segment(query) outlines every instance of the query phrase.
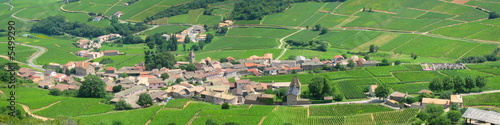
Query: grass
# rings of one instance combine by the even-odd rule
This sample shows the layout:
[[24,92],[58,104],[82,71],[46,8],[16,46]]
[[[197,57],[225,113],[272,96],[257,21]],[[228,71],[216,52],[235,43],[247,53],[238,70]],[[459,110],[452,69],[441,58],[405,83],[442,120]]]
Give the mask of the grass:
[[320,32],[318,31],[306,30],[302,30],[304,31],[301,31],[291,36],[286,38],[285,40],[289,40],[306,41],[312,40],[316,37],[317,37]]
[[110,124],[114,121],[120,121],[124,124],[145,124],[151,117],[157,111],[162,107],[158,106],[153,106],[151,107],[142,109],[138,109],[123,111],[114,112],[102,114],[83,116],[75,117],[75,119],[79,120],[83,124],[98,124],[102,123],[106,124]]
[[385,44],[381,46],[380,45],[380,50],[389,51],[390,51],[398,47],[408,41],[414,38],[415,37],[419,36],[418,35],[410,34],[400,34],[399,36],[391,40]]
[[193,1],[194,0],[165,0],[161,2],[157,5],[163,5],[172,6],[185,3]]
[[377,77],[377,78],[381,83],[392,84],[393,84],[397,83],[402,82],[397,79],[398,78],[392,77]]
[[445,19],[453,17],[454,15],[445,14],[441,13],[432,12],[428,12],[417,18],[418,19],[427,18],[438,19]]
[[[16,61],[27,63],[28,58],[38,50],[35,49],[30,47],[18,45],[16,45],[14,50],[15,54],[14,56]],[[8,55],[8,51],[10,50],[5,49],[1,49],[0,51],[0,55]],[[1,46],[6,48],[8,45],[7,43],[0,43],[0,47]]]
[[68,116],[73,117],[83,115],[89,115],[102,113],[110,111],[114,109],[114,106],[100,103],[100,101],[104,99],[94,98],[70,98],[66,99],[61,101],[61,102],[54,105],[48,108],[38,111],[37,111],[33,113],[42,116],[53,118],[60,116]]
[[450,25],[461,23],[460,21],[450,20],[442,20],[442,21],[429,25],[423,28],[418,30],[418,31],[425,32],[429,31],[443,27]]
[[116,44],[114,45],[103,45],[100,49],[101,51],[110,50],[117,50],[124,53],[129,54],[144,54],[144,51],[151,50],[143,45],[145,44],[123,44],[123,46],[121,47],[117,47]]
[[482,24],[475,22],[471,23],[466,23],[449,27],[438,29],[431,32],[432,33],[439,34],[447,36],[458,37],[466,37],[473,34],[481,31],[490,27],[490,26]]
[[369,72],[375,76],[379,77],[382,76],[392,76],[391,73],[391,72],[398,71],[409,71],[409,69],[404,66],[400,65],[396,66],[388,66],[372,67],[366,67],[365,69],[369,71]]
[[[54,96],[48,95],[49,91],[44,89],[28,87],[19,87],[15,89],[16,95],[16,102],[23,104],[24,104],[30,107],[30,109],[38,109],[58,101],[63,100],[68,98],[66,97]],[[4,92],[9,92],[7,88],[1,88],[0,90]],[[6,97],[3,97],[2,100],[6,100]]]
[[413,108],[407,108],[407,109],[395,111],[378,113],[374,113],[373,118],[375,120],[376,124],[402,124],[407,123],[409,119],[415,117],[419,111],[419,109]]
[[485,18],[487,17],[487,13],[482,12],[472,7],[464,6],[456,4],[439,1],[435,1],[431,0],[427,1],[413,1],[409,0],[404,2],[401,5],[405,7],[409,7],[421,9],[428,10],[436,11],[451,14],[458,15],[460,15],[454,19],[456,19],[466,21],[471,21],[480,19]]
[[428,89],[429,91],[428,85],[430,84],[426,83],[406,83],[402,84],[393,84],[387,85],[395,91],[403,92],[404,93],[408,92],[410,94],[418,94],[418,92],[424,89]]
[[207,103],[203,102],[191,102],[186,108],[179,110],[170,110],[164,109],[159,112],[158,113],[152,120],[151,123],[153,125],[162,125],[168,123],[182,124],[186,124],[196,113],[202,110],[213,110],[220,109],[220,106]]
[[165,108],[175,108],[180,109],[184,108],[184,105],[190,100],[188,99],[176,99],[172,100],[168,101],[168,102],[165,106]]
[[316,20],[318,21],[314,24],[309,26],[312,26],[316,24],[321,24],[321,26],[326,27],[332,28],[333,27],[339,24],[348,18],[347,16],[343,16],[330,14],[326,14],[326,15],[321,18],[322,19]]
[[[151,0],[149,1],[139,1],[135,3],[128,6],[126,6],[121,10],[120,11],[124,14],[119,18],[121,19],[125,19],[130,20],[130,18],[142,12],[147,9],[152,7],[157,4],[163,1],[164,0]],[[157,10],[160,11],[162,10]],[[112,13],[114,13],[113,11]]]
[[475,70],[471,70],[463,69],[461,70],[443,70],[439,71],[450,76],[454,76],[459,75],[459,76],[464,78],[468,76],[474,77],[474,78],[478,76],[489,77],[493,75],[485,73]]
[[356,51],[369,51],[369,48],[371,45],[380,46],[387,44],[387,43],[396,38],[400,35],[399,34],[389,33],[385,33],[381,35],[380,35],[369,41],[360,45],[353,49],[351,50]]
[[[478,43],[474,43],[455,40],[443,39],[426,36],[420,36],[408,42],[395,50],[393,51],[396,52],[400,52],[410,54],[408,53],[413,53],[419,56],[438,57],[452,58],[455,59],[466,53],[467,51],[471,49],[475,46],[479,44]],[[447,47],[442,47],[445,46]]]
[[144,55],[119,55],[117,56],[106,56],[99,58],[93,60],[96,62],[98,62],[105,58],[109,58],[113,59],[113,63],[107,64],[105,65],[108,67],[116,67],[114,68],[119,69],[124,66],[134,66],[134,65],[139,63],[143,61],[144,59]]
[[386,111],[390,111],[394,110],[380,105],[374,104],[348,104],[346,105],[331,105],[311,106],[309,107],[311,116],[347,116],[359,114],[369,113],[382,112]]
[[466,106],[484,105],[495,106],[500,107],[500,93],[486,93],[488,94],[482,94],[476,95],[464,96],[463,98],[465,107]]
[[176,25],[167,25],[163,26],[160,26],[154,29],[147,31],[144,32],[144,34],[148,35],[152,35],[156,33],[164,33],[166,32],[168,34],[180,32],[188,28],[188,26]]
[[331,45],[331,47],[335,48],[348,49],[353,49],[360,45],[361,45],[373,39],[382,34],[384,34],[382,32],[362,31],[354,31],[344,30],[346,31],[328,33],[321,36],[316,39],[329,41]]
[[493,26],[489,28],[483,30],[477,33],[473,34],[469,36],[468,37],[468,38],[477,39],[485,40],[496,41],[500,41],[500,38],[495,35],[500,33],[500,26],[496,25],[498,26]]
[[278,45],[277,40],[276,38],[258,37],[223,37],[219,39],[216,39],[211,43],[205,46],[204,50],[202,51],[224,50],[238,50],[259,49],[265,49],[272,48]]
[[104,13],[107,9],[111,7],[113,5],[97,4],[93,4],[89,2],[85,1],[81,1],[83,2],[73,2],[68,4],[64,6],[64,10],[65,9],[73,11],[82,11],[89,12],[100,13]]
[[[210,25],[210,26],[218,23],[221,21],[221,17],[220,16],[202,15],[204,9],[198,9],[194,10],[191,10],[187,13],[189,14],[185,14],[174,16],[167,18],[167,20],[168,24],[201,24]],[[166,23],[164,22],[160,21],[156,23]]]
[[354,14],[355,12],[359,11],[364,7],[372,2],[371,0],[356,0],[354,1],[346,1],[340,6],[335,10],[332,12],[336,13],[348,15]]
[[237,36],[243,36],[247,37],[252,36],[257,36],[268,37],[281,38],[286,36],[296,31],[297,30],[281,29],[262,28],[232,28],[227,32],[226,36],[232,37],[232,36],[236,37]]
[[429,81],[433,78],[442,76],[442,75],[435,71],[412,71],[408,72],[396,72],[392,74],[401,81],[404,82],[422,82]]
[[348,82],[341,82],[339,83],[338,84],[339,90],[344,94],[345,98],[350,99],[360,98],[364,98],[366,97],[363,93],[361,88],[360,87],[353,84],[351,84]]
[[56,4],[47,6],[43,6],[35,8],[26,8],[21,11],[20,11],[14,15],[22,18],[34,20],[37,19],[42,19],[51,16],[53,16],[64,13],[58,9],[62,4],[60,3],[58,4]]
[[[292,26],[298,26],[302,24],[304,25],[311,25],[315,22],[314,21],[320,19],[322,14],[316,12],[323,7],[326,3],[321,3],[309,2],[307,3],[297,3],[293,4],[293,6],[284,12],[270,15],[264,17],[262,23],[266,25],[271,25]],[[312,20],[306,24],[304,24],[307,20]]]

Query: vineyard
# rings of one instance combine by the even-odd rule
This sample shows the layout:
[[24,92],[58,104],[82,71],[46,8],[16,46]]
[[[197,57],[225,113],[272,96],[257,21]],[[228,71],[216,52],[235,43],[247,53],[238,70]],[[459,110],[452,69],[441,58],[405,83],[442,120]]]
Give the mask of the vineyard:
[[168,101],[168,102],[165,106],[165,108],[169,108],[180,109],[184,108],[184,104],[185,106],[186,104],[189,100],[190,99],[176,99],[172,100]]
[[467,106],[485,105],[495,106],[500,107],[500,93],[486,93],[488,94],[473,95],[469,96],[465,96],[463,97],[464,103]]
[[416,115],[419,111],[419,109],[413,108],[407,108],[407,109],[395,111],[387,112],[375,113],[373,114],[376,124],[402,124],[407,123],[407,121],[411,118],[416,116]]
[[309,107],[311,116],[346,116],[359,114],[370,113],[381,112],[388,111],[392,111],[392,109],[375,104],[351,104],[347,105],[331,105],[315,106],[311,106]]

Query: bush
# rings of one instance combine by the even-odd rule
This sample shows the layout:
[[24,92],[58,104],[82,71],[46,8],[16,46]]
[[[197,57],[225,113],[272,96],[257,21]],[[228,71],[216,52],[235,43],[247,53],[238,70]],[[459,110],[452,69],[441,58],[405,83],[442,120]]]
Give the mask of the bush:
[[227,103],[223,103],[221,106],[222,109],[229,109],[229,104]]
[[50,89],[49,95],[58,96],[62,93],[61,92],[59,89],[55,88],[51,90]]
[[115,105],[115,109],[118,110],[127,110],[132,109],[131,105],[126,103],[124,100],[122,100],[118,101]]

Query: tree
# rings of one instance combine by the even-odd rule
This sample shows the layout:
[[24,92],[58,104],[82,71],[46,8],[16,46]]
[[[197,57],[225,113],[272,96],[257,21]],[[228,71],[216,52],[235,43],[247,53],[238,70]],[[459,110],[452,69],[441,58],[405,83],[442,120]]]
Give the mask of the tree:
[[191,63],[187,65],[186,70],[187,71],[195,71],[196,70],[196,66],[193,64]]
[[165,73],[161,74],[162,81],[163,80],[168,79],[169,78],[169,74],[168,73]]
[[311,94],[313,98],[317,99],[321,99],[325,96],[329,96],[332,95],[332,91],[334,90],[329,84],[329,80],[322,76],[317,76],[312,79],[310,84],[308,85],[309,91]]
[[291,74],[296,74],[297,72],[294,68],[291,72]]
[[461,118],[462,114],[458,111],[454,110],[450,110],[447,114],[448,119],[453,123],[454,123],[458,122]]
[[214,36],[212,35],[214,34],[208,33],[207,34],[205,39],[205,43],[211,43],[212,40]]
[[453,81],[454,85],[454,89],[459,93],[464,91],[465,82],[463,78],[462,80],[462,77],[461,77],[457,75],[457,76],[454,77]]
[[124,78],[128,77],[128,74],[124,72],[123,74],[122,72],[122,77]]
[[376,97],[385,99],[389,94],[389,89],[387,85],[388,84],[382,83],[381,84],[380,83],[376,89],[375,88],[375,93]]
[[294,55],[290,55],[288,58],[288,60],[296,60],[296,56]]
[[121,91],[122,90],[122,86],[120,85],[116,85],[118,86],[113,86],[112,91],[113,89],[113,93],[116,93]]
[[384,58],[381,62],[382,63],[378,63],[378,66],[388,66],[392,64],[388,61],[388,60]]
[[321,29],[321,25],[320,24],[316,24],[314,27],[314,31],[320,31]]
[[476,84],[474,80],[474,77],[473,79],[470,75],[466,77],[465,78],[465,86],[463,86],[469,90],[469,93],[473,87],[474,88],[476,85]]
[[130,104],[126,104],[128,103],[124,100],[118,100],[120,101],[116,102],[114,106],[115,106],[115,110],[127,110],[132,109],[131,105]]
[[152,105],[153,103],[153,101],[149,94],[145,93],[143,93],[139,95],[139,98],[137,102],[136,103],[141,106],[144,107],[148,107]]
[[114,60],[110,58],[103,58],[99,63],[105,64],[109,64],[114,62]]
[[348,59],[347,55],[345,53],[341,55],[345,58],[343,59]]
[[187,35],[186,34],[184,43],[187,44],[191,42],[189,35]]
[[367,55],[363,57],[365,60],[370,60],[370,57]]
[[439,98],[442,99],[450,99],[451,95],[452,95],[454,94],[450,91],[445,91],[447,92],[443,92],[441,93]]
[[450,77],[444,77],[443,79],[442,77],[443,89],[444,90],[452,90],[454,87],[453,79]]
[[430,118],[429,114],[423,111],[420,111],[417,115],[416,117],[423,121],[429,120]]
[[62,93],[61,92],[58,88],[53,88],[55,89],[50,90],[49,95],[58,96]]
[[429,114],[430,118],[435,118],[439,116],[444,113],[444,109],[442,105],[433,104],[429,104],[425,107],[424,111]]
[[372,44],[371,46],[370,44],[369,51],[370,53],[374,53],[376,48],[376,46]]
[[347,66],[347,67],[351,68],[351,69],[355,67],[356,64],[353,60],[349,60]]
[[78,93],[78,97],[97,98],[104,98],[107,92],[106,93],[105,87],[106,85],[98,76],[94,75],[89,75],[84,77],[85,81],[83,81]]
[[205,123],[205,125],[219,125],[217,122],[211,119],[207,119]]
[[222,109],[229,109],[230,108],[228,103],[223,103],[221,106]]
[[318,35],[322,35],[327,33],[327,28],[323,27],[321,30],[320,34]]
[[190,50],[195,51],[196,51],[200,50],[199,46],[195,44],[191,46]]
[[112,125],[123,125],[123,122],[122,121],[114,120],[112,123]]
[[70,73],[70,69],[69,71],[66,67],[64,74],[65,73],[66,76],[70,76],[71,74]]
[[199,42],[198,43],[199,49],[202,50],[203,50],[204,45],[205,47],[205,42],[201,41]]
[[438,116],[440,117],[435,117],[435,118],[429,121],[429,125],[447,125],[451,124],[450,118],[449,120],[447,117],[443,116]]
[[400,60],[396,60],[394,63],[394,65],[398,65],[402,63],[401,62]]
[[476,78],[475,82],[476,86],[480,88],[480,91],[486,84],[485,80],[483,76],[478,75]]
[[179,83],[183,81],[183,79],[179,78],[177,78],[175,82],[175,83]]
[[434,91],[438,91],[438,92],[443,90],[443,84],[441,80],[442,79],[435,77],[437,78],[433,78],[429,84],[429,89],[430,89]]

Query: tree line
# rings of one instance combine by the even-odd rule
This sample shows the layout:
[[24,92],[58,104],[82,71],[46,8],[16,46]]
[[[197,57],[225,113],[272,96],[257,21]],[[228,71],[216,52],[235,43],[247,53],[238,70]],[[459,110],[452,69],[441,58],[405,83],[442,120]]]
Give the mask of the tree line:
[[173,65],[177,63],[176,62],[174,55],[167,51],[155,51],[157,52],[149,51],[145,51],[145,62],[146,70],[149,70],[147,71],[157,68],[155,69],[159,69],[163,67],[169,68],[173,68]]
[[434,91],[438,91],[438,92],[446,90],[454,90],[459,93],[464,91],[466,89],[470,90],[476,87],[480,88],[481,89],[486,86],[486,82],[484,77],[482,76],[473,77],[469,75],[465,77],[465,78],[458,75],[457,75],[453,77],[440,77],[432,79],[430,83],[429,84],[429,88]]
[[65,33],[81,37],[87,37],[92,38],[107,34],[114,33],[120,34],[126,36],[132,35],[133,33],[141,31],[149,28],[143,23],[129,24],[131,23],[119,23],[116,18],[111,19],[111,26],[103,27],[90,26],[84,23],[74,22],[68,22],[64,16],[59,15],[55,16],[51,16],[41,20],[32,25],[30,32],[41,33],[48,35],[64,35]]
[[498,48],[495,50],[490,54],[482,56],[472,56],[460,59],[460,60],[456,62],[459,63],[482,63],[488,61],[495,61],[499,60],[499,56],[498,58],[497,55],[500,51],[500,48]]
[[156,19],[160,19],[160,18],[176,16],[177,15],[186,14],[191,10],[202,8],[207,8],[210,3],[222,2],[225,0],[193,0],[195,1],[184,4],[173,6],[169,8],[159,12],[152,16],[147,17],[144,21],[146,23]]
[[328,43],[324,41],[313,40],[309,41],[300,41],[292,40],[288,40],[285,42],[293,48],[291,49],[305,49],[316,50],[326,52],[328,47]]
[[231,13],[230,19],[241,20],[260,20],[266,15],[268,15],[282,12],[283,11],[290,7],[291,4],[297,2],[343,2],[346,0],[240,0],[242,1],[238,1],[234,4],[234,8],[232,13]]

